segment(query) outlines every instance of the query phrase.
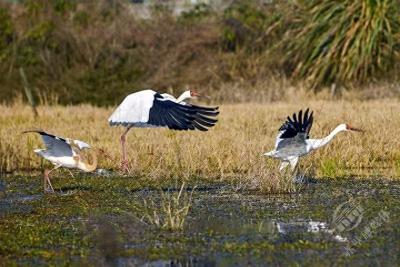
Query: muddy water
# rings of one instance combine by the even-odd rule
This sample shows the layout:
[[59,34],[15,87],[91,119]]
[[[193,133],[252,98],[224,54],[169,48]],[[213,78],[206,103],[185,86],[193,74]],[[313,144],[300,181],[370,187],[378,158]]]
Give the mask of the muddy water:
[[[33,217],[42,212],[39,224],[52,223],[53,238],[51,247],[40,243],[22,243],[13,252],[9,252],[10,243],[0,240],[0,256],[10,257],[14,263],[25,265],[59,264],[119,266],[216,266],[315,265],[367,265],[394,266],[400,264],[400,183],[377,179],[366,181],[344,179],[335,181],[323,180],[308,184],[299,193],[267,195],[249,191],[236,191],[228,184],[203,185],[196,188],[193,194],[193,202],[183,230],[176,232],[160,230],[141,221],[143,199],[152,200],[156,203],[160,202],[160,191],[141,186],[135,189],[119,186],[113,187],[99,186],[104,182],[96,180],[82,180],[70,193],[66,190],[53,196],[45,196],[33,187],[24,189],[18,179],[7,182],[10,189],[0,199],[0,215],[2,220],[13,219],[34,223]],[[45,258],[38,256],[37,249],[53,252]],[[41,236],[42,232],[28,232],[35,240]],[[9,225],[1,228],[2,234],[9,229]],[[165,186],[173,192],[178,190],[172,186]],[[79,244],[69,250],[70,242]],[[16,236],[16,243],[23,237]],[[128,211],[129,205],[136,208]],[[90,210],[86,203],[92,203]],[[65,247],[65,252],[60,252]]]
[[207,190],[200,190],[195,195],[195,200],[184,230],[182,234],[170,233],[147,233],[137,242],[129,242],[125,244],[125,248],[139,248],[141,252],[134,256],[116,257],[112,263],[121,266],[227,266],[307,264],[359,264],[391,266],[400,264],[400,232],[399,228],[400,218],[400,184],[380,181],[371,182],[342,180],[338,182],[319,182],[308,185],[306,189],[297,194],[272,195],[268,196],[245,192],[237,193],[224,186]]

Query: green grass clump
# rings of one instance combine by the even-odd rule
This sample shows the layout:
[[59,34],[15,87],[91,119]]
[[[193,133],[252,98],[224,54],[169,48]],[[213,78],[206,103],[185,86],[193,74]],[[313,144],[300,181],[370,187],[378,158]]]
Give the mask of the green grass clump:
[[321,160],[320,172],[323,177],[327,177],[331,178],[336,177],[340,177],[344,175],[345,174],[344,169],[345,171],[345,166],[342,166],[344,165],[340,163],[340,159],[338,158],[329,158]]

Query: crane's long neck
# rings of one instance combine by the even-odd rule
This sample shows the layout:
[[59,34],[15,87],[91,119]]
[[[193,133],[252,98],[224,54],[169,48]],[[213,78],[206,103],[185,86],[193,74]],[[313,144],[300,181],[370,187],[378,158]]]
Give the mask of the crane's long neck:
[[190,93],[191,92],[186,91],[180,95],[177,100],[178,103],[180,103],[186,100],[191,98]]
[[323,138],[319,139],[310,139],[311,143],[311,147],[312,149],[316,149],[324,146],[330,142],[331,142],[334,137],[340,132],[345,130],[346,129],[342,126],[344,125],[339,125],[327,136]]

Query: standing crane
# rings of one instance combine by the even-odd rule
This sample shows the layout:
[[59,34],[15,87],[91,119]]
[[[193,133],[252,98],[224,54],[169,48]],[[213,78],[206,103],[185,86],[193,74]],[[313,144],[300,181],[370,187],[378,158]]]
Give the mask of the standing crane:
[[294,113],[292,117],[288,116],[287,119],[279,129],[279,133],[276,139],[275,149],[263,155],[280,159],[282,162],[280,166],[280,170],[285,169],[290,164],[292,170],[294,170],[298,162],[299,157],[306,155],[314,150],[322,147],[329,143],[339,132],[346,131],[353,131],[362,132],[362,130],[353,127],[348,124],[340,124],[326,137],[319,139],[310,139],[309,135],[313,122],[313,112],[309,113],[309,108],[303,113],[301,109],[298,114]]
[[128,168],[126,154],[126,136],[130,129],[134,127],[144,128],[163,127],[167,127],[172,130],[195,130],[206,131],[217,123],[217,119],[211,118],[219,115],[218,107],[204,107],[186,103],[185,100],[202,96],[193,90],[183,92],[177,99],[171,95],[167,94],[161,94],[152,90],[144,90],[128,95],[108,119],[110,126],[116,126],[120,125],[126,128],[121,137],[122,156],[121,167],[123,172],[127,172]]

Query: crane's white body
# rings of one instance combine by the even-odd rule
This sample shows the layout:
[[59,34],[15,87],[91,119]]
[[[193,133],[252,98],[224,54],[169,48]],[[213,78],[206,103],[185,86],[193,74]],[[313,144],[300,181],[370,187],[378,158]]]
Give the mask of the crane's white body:
[[150,110],[153,105],[154,96],[156,92],[152,90],[144,90],[139,92],[133,93],[127,96],[111,115],[108,120],[110,125],[121,124],[131,124],[135,127],[158,127],[153,125],[147,124],[149,118],[149,114]]
[[[54,156],[45,149],[35,149],[34,152],[45,159],[51,162],[53,165],[62,167],[71,168],[78,168],[78,161],[72,156]],[[74,153],[74,157],[76,155],[75,151]]]

